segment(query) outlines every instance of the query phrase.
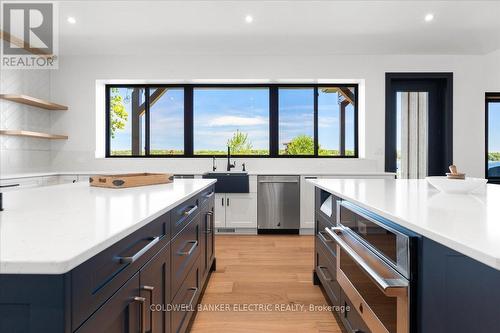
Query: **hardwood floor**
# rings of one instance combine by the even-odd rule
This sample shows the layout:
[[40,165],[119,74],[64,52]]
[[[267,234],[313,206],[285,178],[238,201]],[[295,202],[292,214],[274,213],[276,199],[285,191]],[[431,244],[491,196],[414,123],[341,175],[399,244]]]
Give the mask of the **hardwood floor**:
[[[333,314],[328,311],[309,311],[309,305],[328,305],[319,287],[312,284],[312,272],[314,256],[314,236],[279,235],[235,236],[217,235],[216,242],[217,271],[212,274],[201,303],[205,310],[198,312],[192,327],[191,333],[216,333],[229,332],[233,333],[260,332],[292,332],[303,333],[308,332],[333,333],[342,332]],[[248,304],[263,304],[264,309],[248,309],[258,311],[244,311]],[[217,311],[208,308],[218,303],[227,311]],[[275,306],[288,306],[284,311],[276,310]]]

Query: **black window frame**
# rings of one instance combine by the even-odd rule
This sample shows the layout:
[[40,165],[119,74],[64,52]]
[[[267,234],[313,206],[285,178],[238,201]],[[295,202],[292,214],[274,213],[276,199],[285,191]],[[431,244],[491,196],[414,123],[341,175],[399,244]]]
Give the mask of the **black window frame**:
[[490,177],[488,174],[488,165],[489,157],[488,159],[489,149],[489,111],[489,103],[493,101],[499,103],[500,103],[500,92],[486,92],[485,95],[485,163],[485,178],[491,183],[500,184],[500,177]]
[[[269,155],[234,155],[235,158],[352,158],[359,158],[359,152],[358,124],[359,114],[358,102],[359,90],[359,85],[356,83],[349,84],[339,83],[327,83],[315,84],[307,83],[281,84],[277,83],[269,84],[162,84],[154,83],[150,84],[105,84],[105,127],[106,125],[105,154],[105,158],[212,158],[214,155],[195,155],[193,149],[194,134],[193,103],[193,89],[198,88],[269,88]],[[145,155],[111,155],[110,118],[110,92],[112,88],[145,88],[145,96],[148,96],[150,88],[184,88],[184,154],[180,155],[159,154],[151,155],[149,150],[150,134],[149,114],[150,110],[149,102],[145,106],[146,126]],[[327,88],[354,88],[354,155],[318,155],[318,89]],[[291,88],[315,88],[314,101],[314,140],[315,144],[314,155],[279,155],[279,117],[278,92],[279,88]],[[216,155],[217,158],[226,155]]]

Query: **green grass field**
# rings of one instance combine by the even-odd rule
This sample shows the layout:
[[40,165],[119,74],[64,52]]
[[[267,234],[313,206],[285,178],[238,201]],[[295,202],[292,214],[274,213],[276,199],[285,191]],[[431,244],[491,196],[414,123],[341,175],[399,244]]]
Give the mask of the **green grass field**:
[[[226,156],[228,151],[216,150],[200,150],[198,151],[194,151],[195,155],[204,156]],[[250,150],[237,153],[233,153],[232,156],[242,155],[265,156],[269,156],[269,150]],[[164,156],[173,155],[183,155],[184,152],[181,150],[153,150],[149,153],[152,155],[160,155]],[[338,156],[340,155],[338,150],[332,150],[320,149],[319,154],[321,156]],[[111,153],[112,156],[132,156],[131,150],[113,150]],[[346,150],[346,156],[354,156],[354,151]],[[287,155],[285,150],[280,150],[279,155]],[[499,161],[500,159],[500,152],[499,154]]]

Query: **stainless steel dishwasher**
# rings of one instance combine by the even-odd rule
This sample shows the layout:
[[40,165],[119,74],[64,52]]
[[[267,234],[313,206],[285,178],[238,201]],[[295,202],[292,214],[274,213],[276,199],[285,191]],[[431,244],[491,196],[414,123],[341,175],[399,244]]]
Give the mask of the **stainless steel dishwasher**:
[[300,227],[300,176],[276,176],[258,176],[258,234],[271,233],[287,233],[298,234]]

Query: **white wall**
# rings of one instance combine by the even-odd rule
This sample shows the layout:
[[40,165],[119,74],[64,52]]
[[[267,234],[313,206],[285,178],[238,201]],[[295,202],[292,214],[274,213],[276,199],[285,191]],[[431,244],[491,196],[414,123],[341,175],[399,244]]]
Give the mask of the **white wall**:
[[486,86],[485,90],[488,92],[500,92],[500,49],[485,56],[485,67],[488,74],[486,77]]
[[[9,136],[1,136],[0,137],[0,174],[7,174],[48,170],[51,166],[51,141],[32,138]],[[50,132],[51,126],[50,122],[51,112],[45,110],[8,101],[0,100],[0,129],[6,129],[35,131],[44,132]],[[44,99],[50,99],[50,75],[48,70],[2,70],[0,72],[0,92],[7,94],[24,94]]]
[[256,171],[311,171],[330,172],[383,171],[384,159],[385,71],[433,71],[454,72],[454,163],[471,176],[484,176],[484,101],[485,81],[491,82],[489,89],[500,91],[499,80],[485,80],[491,73],[485,69],[485,56],[374,56],[214,56],[160,56],[139,56],[69,56],[60,58],[60,69],[52,72],[51,81],[52,99],[70,106],[68,113],[53,115],[52,131],[69,134],[69,141],[53,143],[53,170],[160,170],[178,172],[191,172],[204,171],[211,167],[211,161],[206,159],[194,164],[191,159],[123,159],[115,160],[95,159],[96,89],[96,80],[129,79],[160,80],[164,81],[205,79],[248,80],[255,79],[288,80],[332,79],[337,80],[352,79],[365,80],[365,118],[359,126],[364,132],[364,149],[365,159],[330,159],[326,160],[308,159],[293,160],[281,159],[246,159],[249,169]]

